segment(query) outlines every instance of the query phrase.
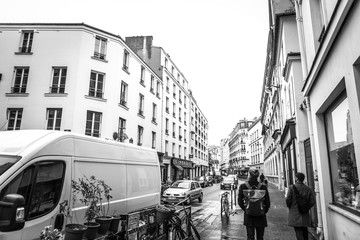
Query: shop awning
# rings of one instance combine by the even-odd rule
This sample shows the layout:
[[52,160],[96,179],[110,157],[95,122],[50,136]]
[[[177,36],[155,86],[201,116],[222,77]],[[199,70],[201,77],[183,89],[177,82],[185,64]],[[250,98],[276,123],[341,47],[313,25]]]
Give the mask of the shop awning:
[[179,170],[181,170],[182,172],[183,168],[183,167],[178,165],[172,165]]

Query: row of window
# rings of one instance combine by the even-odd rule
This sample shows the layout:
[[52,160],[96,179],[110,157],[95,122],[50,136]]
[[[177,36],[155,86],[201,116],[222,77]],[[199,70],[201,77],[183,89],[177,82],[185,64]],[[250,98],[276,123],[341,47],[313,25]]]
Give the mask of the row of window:
[[[102,112],[87,111],[86,119],[85,134],[90,136],[97,137],[101,137],[102,116]],[[46,130],[60,130],[61,126],[62,116],[62,108],[46,108]],[[23,108],[7,108],[8,123],[7,130],[20,130],[21,126],[22,119],[23,113]],[[122,118],[119,118],[119,130],[118,128],[119,139],[122,143],[126,138],[126,120]],[[137,139],[137,145],[143,145],[143,140],[144,129],[142,126],[138,126]],[[152,131],[151,135],[152,139],[152,148],[156,148],[156,132]]]

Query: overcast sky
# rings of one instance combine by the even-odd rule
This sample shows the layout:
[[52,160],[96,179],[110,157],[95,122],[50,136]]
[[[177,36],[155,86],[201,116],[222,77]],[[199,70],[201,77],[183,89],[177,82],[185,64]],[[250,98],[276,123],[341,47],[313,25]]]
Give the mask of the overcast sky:
[[244,118],[251,119],[260,116],[260,101],[265,63],[268,29],[269,31],[267,0],[96,0],[8,0],[1,3],[0,23],[17,22],[42,23],[46,22],[59,23],[84,23],[120,36],[124,39],[129,36],[153,36],[153,45],[162,47],[170,56],[177,66],[185,76],[199,106],[209,123],[209,145],[219,145],[221,139],[227,137],[239,120]]

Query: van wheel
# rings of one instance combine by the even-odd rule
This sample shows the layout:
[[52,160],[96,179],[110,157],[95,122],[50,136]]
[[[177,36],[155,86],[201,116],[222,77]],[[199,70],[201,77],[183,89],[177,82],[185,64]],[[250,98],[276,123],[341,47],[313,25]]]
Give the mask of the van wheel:
[[198,199],[199,202],[202,202],[203,198],[203,194],[201,193]]

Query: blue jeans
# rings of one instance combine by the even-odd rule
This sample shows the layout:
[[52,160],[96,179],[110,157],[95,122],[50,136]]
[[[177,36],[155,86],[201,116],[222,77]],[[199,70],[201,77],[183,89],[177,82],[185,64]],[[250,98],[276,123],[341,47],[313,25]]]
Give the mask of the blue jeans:
[[256,240],[263,240],[265,227],[258,227],[246,226],[247,234],[247,239],[250,240],[255,240],[255,231],[256,233]]

